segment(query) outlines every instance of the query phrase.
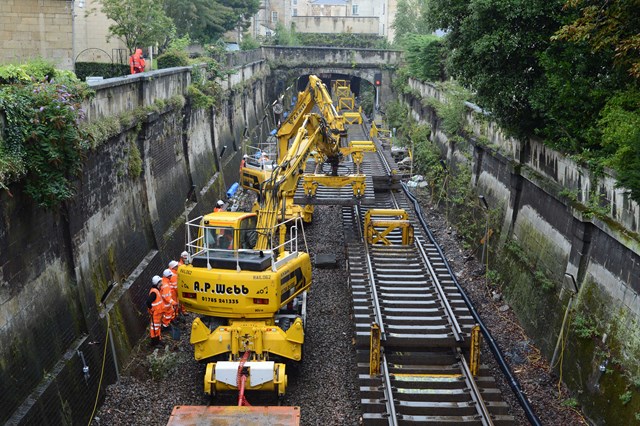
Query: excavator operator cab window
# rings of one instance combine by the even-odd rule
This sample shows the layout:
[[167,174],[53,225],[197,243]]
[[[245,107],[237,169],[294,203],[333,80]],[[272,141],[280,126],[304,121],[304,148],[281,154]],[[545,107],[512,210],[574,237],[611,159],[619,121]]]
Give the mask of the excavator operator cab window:
[[218,230],[218,235],[217,239],[218,243],[218,248],[226,250],[234,250],[234,238],[233,233],[234,233],[232,228],[222,228]]
[[256,229],[257,217],[255,216],[249,216],[241,221],[240,226],[239,234],[240,238],[240,248],[245,249],[252,249],[255,245],[257,241],[257,233]]
[[205,229],[205,244],[207,249],[226,250],[234,250],[234,233],[233,228],[228,227],[222,228],[215,228],[211,227]]

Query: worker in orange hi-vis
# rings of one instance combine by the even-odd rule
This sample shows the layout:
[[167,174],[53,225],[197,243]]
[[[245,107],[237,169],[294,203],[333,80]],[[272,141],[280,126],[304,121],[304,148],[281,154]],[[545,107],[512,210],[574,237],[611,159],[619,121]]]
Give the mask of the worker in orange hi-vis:
[[130,71],[131,74],[135,74],[139,73],[144,72],[146,64],[141,49],[136,49],[134,54],[129,57]]
[[162,281],[161,277],[156,275],[152,279],[152,286],[149,292],[149,295],[147,299],[147,307],[151,317],[150,322],[150,331],[151,345],[154,346],[158,344],[162,339],[161,333],[162,321],[164,313],[164,303],[159,288]]
[[248,158],[248,155],[246,154],[245,153],[240,163],[240,175],[242,175],[242,169],[246,166],[246,162]]
[[168,265],[173,275],[170,278],[170,284],[172,295],[173,300],[177,302],[174,306],[175,314],[175,318],[178,318],[178,314],[185,314],[184,309],[180,303],[178,297],[178,268],[179,264],[178,261],[171,260]]
[[187,251],[183,251],[181,254],[181,256],[178,262],[180,266],[181,265],[189,264],[189,255]]
[[162,322],[163,329],[165,330],[169,328],[170,324],[174,317],[175,311],[174,307],[177,303],[172,297],[171,285],[170,280],[173,274],[170,269],[165,269],[163,273],[162,283],[160,291],[164,304],[164,312]]
[[222,200],[218,200],[216,204],[216,206],[213,210],[214,213],[223,211],[224,203]]

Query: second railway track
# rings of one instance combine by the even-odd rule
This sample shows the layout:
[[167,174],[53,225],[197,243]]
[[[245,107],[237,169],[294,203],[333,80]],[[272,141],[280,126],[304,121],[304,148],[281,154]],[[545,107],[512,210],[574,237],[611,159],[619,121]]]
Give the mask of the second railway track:
[[[478,351],[472,351],[475,322],[437,246],[417,221],[408,199],[402,193],[376,188],[375,201],[365,200],[366,205],[342,207],[343,229],[345,234],[347,270],[352,300],[358,358],[358,373],[364,424],[379,425],[424,424],[458,424],[511,425],[516,423],[489,369],[471,359]],[[386,232],[382,226],[376,229],[390,245],[368,243],[363,226],[368,210],[372,219],[385,219],[376,215],[378,209],[401,209],[407,212],[415,234],[413,242],[402,241],[402,230],[397,228]],[[394,166],[383,153],[368,154],[363,165],[375,181],[382,181],[376,175],[390,175]],[[372,372],[371,363],[376,364],[376,357],[380,362],[379,371]],[[379,333],[380,356],[375,344],[377,329]]]

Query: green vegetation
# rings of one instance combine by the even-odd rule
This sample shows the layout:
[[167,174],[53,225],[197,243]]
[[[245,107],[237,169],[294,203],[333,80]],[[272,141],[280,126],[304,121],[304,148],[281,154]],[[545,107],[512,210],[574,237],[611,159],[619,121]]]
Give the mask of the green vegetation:
[[242,39],[240,43],[240,49],[244,51],[247,50],[251,50],[258,49],[260,46],[260,42],[254,38],[248,33],[244,33]]
[[627,405],[631,400],[633,395],[632,391],[626,391],[626,392],[620,395],[619,398],[623,405]]
[[80,81],[85,81],[86,77],[93,76],[98,76],[106,78],[118,77],[130,74],[130,69],[129,65],[108,63],[88,62],[75,62],[75,74]]
[[157,100],[154,104],[137,108],[131,111],[122,112],[118,117],[111,116],[89,122],[83,122],[79,125],[87,134],[91,135],[91,148],[95,148],[106,142],[110,138],[115,136],[121,133],[128,128],[135,127],[138,132],[141,129],[142,123],[149,114],[162,112],[165,108],[180,109],[184,106],[185,100],[183,96],[179,95],[167,100]]
[[297,32],[294,26],[287,28],[280,23],[277,23],[274,36],[265,38],[264,45],[289,46],[312,46],[335,47],[358,48],[383,49],[389,48],[389,45],[385,37],[364,34],[344,33],[331,34],[327,33],[301,33]]
[[577,408],[579,405],[577,399],[573,398],[568,398],[563,401],[562,400],[562,405],[565,406],[573,408]]
[[[397,30],[397,42],[407,53],[407,73],[420,80],[441,81],[453,78],[464,86],[473,89],[474,102],[492,113],[492,119],[510,134],[521,137],[539,136],[549,146],[594,168],[611,167],[616,171],[619,184],[629,190],[632,198],[640,202],[640,91],[638,84],[640,73],[640,39],[637,35],[640,19],[635,2],[616,0],[603,4],[594,0],[535,0],[527,2],[516,0],[461,1],[452,3],[446,0],[400,0],[394,26]],[[426,35],[437,29],[446,30],[440,40]],[[405,82],[399,82],[397,88],[402,93],[410,93]]]
[[240,28],[248,28],[251,18],[258,10],[260,6],[260,0],[162,0],[163,9],[167,16],[171,18],[176,28],[176,35],[180,37],[189,36],[192,40],[202,44],[210,44],[221,38],[226,32]]
[[132,55],[137,47],[163,44],[169,35],[175,31],[172,20],[164,13],[161,2],[154,0],[100,0],[102,12],[114,22],[109,27],[109,34],[107,38],[116,37],[123,41]]
[[165,378],[172,374],[174,369],[175,369],[178,361],[178,357],[177,353],[171,352],[170,345],[166,345],[163,352],[159,354],[159,349],[155,349],[152,353],[147,356],[147,361],[149,365],[149,369],[152,379],[156,380],[160,380]]
[[4,113],[5,127],[0,139],[0,188],[8,190],[7,184],[25,179],[25,191],[40,207],[53,207],[75,195],[72,180],[81,170],[84,153],[91,145],[91,136],[78,125],[84,114],[81,108],[81,101],[93,95],[86,84],[79,82],[73,73],[57,70],[50,64],[42,61],[37,61],[21,66],[7,65],[0,68],[0,110]]
[[580,312],[576,314],[573,320],[573,330],[580,338],[589,339],[598,336],[599,332],[595,321],[592,316],[587,313]]
[[157,61],[157,65],[159,69],[187,66],[190,65],[189,55],[183,50],[171,49],[158,56]]
[[444,61],[445,53],[441,38],[434,35],[422,35],[414,34],[405,36],[404,42],[409,73],[414,77],[423,81],[441,81],[445,79]]

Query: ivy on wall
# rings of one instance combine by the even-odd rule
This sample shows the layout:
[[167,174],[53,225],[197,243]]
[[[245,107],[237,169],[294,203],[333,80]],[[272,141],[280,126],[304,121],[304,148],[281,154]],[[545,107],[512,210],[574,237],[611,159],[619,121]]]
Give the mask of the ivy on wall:
[[0,111],[3,117],[2,130],[0,137],[0,188],[7,190],[10,183],[24,179],[26,194],[41,207],[53,207],[75,195],[71,180],[81,172],[83,155],[91,145],[91,135],[79,127],[79,122],[85,117],[81,107],[82,100],[90,98],[94,93],[71,72],[58,70],[51,65],[41,60],[20,66],[10,65],[0,67]]

